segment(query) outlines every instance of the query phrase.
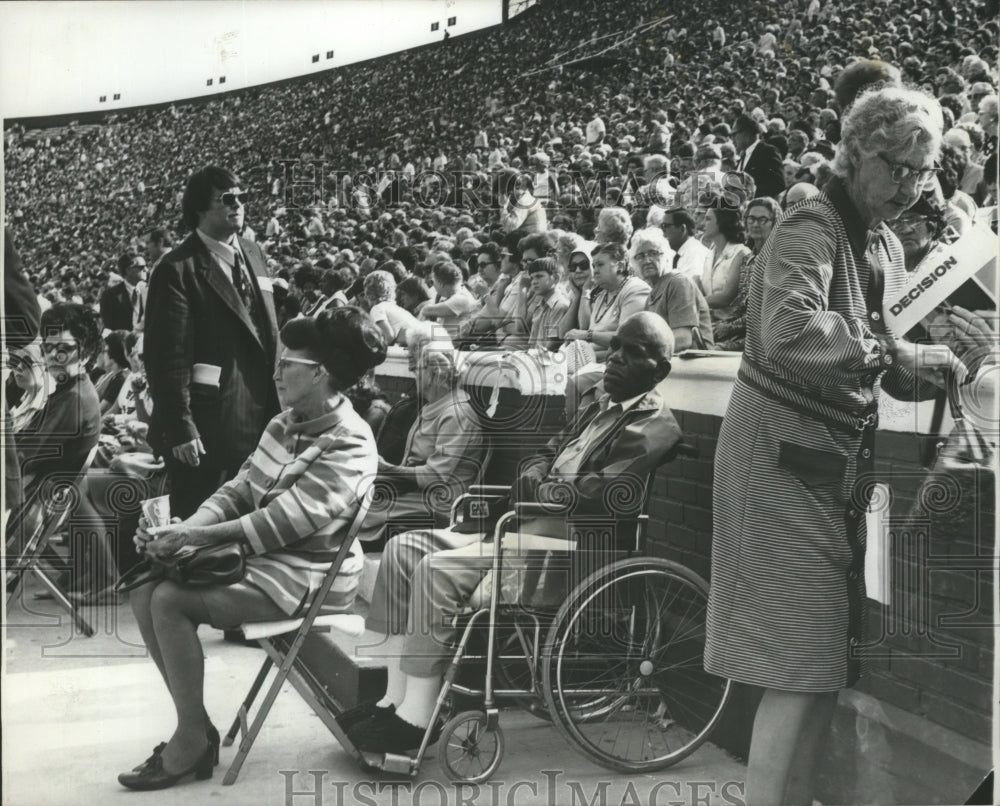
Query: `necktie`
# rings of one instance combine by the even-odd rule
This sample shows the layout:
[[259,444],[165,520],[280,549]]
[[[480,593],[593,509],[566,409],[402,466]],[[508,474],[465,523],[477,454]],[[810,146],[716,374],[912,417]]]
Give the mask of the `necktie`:
[[234,286],[249,315],[251,321],[255,330],[260,334],[260,329],[257,317],[257,309],[251,281],[246,270],[244,256],[238,248],[234,254],[233,279]]
[[253,299],[245,273],[244,268],[244,260],[240,251],[234,252],[234,264],[232,270],[232,276],[234,287],[247,310],[251,315],[252,319]]
[[130,300],[133,312],[133,327],[139,324],[143,317],[143,307],[142,298],[137,288],[133,288],[131,293]]
[[672,264],[673,269],[677,269],[679,264],[680,256],[679,252],[675,252],[673,257]]

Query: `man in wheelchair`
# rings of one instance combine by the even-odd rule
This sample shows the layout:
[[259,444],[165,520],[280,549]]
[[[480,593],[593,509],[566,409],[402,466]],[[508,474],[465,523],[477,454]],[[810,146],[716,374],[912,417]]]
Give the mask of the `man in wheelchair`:
[[[450,529],[400,534],[388,542],[378,573],[367,623],[368,631],[384,637],[378,645],[379,656],[388,658],[388,685],[382,700],[364,703],[341,714],[338,721],[360,751],[402,753],[419,747],[433,712],[456,629],[442,615],[461,611],[493,563],[493,545],[483,543],[484,534],[462,534]],[[641,311],[621,324],[612,342],[604,374],[605,393],[598,400],[580,407],[579,416],[522,467],[514,489],[519,500],[555,505],[570,498],[590,509],[607,502],[612,512],[623,484],[633,485],[633,500],[640,500],[647,476],[660,465],[681,438],[680,429],[656,386],[669,375],[674,339],[669,326],[656,314]],[[570,551],[574,544],[566,539],[565,518],[539,517],[520,524],[520,534],[504,538],[504,551],[512,538],[514,549],[505,556],[505,565],[518,548]]]

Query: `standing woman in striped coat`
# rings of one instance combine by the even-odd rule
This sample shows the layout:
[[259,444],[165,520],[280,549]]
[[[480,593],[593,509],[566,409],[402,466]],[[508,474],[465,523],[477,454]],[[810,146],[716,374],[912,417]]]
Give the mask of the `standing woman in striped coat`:
[[[209,777],[218,752],[219,737],[203,705],[204,660],[196,629],[201,623],[228,630],[248,621],[278,620],[298,616],[311,602],[354,519],[364,495],[376,475],[378,455],[371,429],[342,393],[386,357],[385,341],[367,314],[355,307],[341,307],[321,313],[317,318],[297,318],[285,324],[280,333],[284,347],[274,375],[284,411],[271,419],[257,447],[234,479],[224,485],[187,520],[155,529],[142,522],[136,537],[137,550],[167,559],[181,548],[239,541],[249,550],[245,580],[230,586],[187,588],[168,581],[152,582],[131,592],[130,599],[143,638],[168,687],[176,709],[178,726],[170,741],[157,747],[147,761],[118,779],[126,788],[143,790],[171,787],[192,772],[200,778]],[[356,540],[324,605],[325,612],[347,612],[351,607],[362,568],[361,547]]]
[[936,100],[921,92],[888,87],[861,95],[845,118],[832,178],[822,193],[792,208],[761,250],[749,290],[745,352],[719,438],[715,464],[713,558],[704,668],[714,674],[766,689],[755,719],[748,764],[747,801],[752,806],[812,802],[812,773],[840,691],[859,678],[864,623],[865,478],[873,469],[872,452],[879,390],[909,401],[927,396],[960,366],[948,349],[931,351],[895,338],[886,328],[882,304],[906,281],[902,248],[886,224],[912,205],[933,174],[942,136],[942,114]]

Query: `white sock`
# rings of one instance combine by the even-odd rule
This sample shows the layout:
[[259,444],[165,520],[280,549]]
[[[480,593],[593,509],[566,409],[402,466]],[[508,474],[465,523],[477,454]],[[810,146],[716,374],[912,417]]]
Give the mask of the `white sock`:
[[440,677],[420,677],[406,676],[406,685],[405,696],[401,704],[397,705],[396,715],[405,721],[419,728],[426,728],[430,721],[441,686]]
[[403,702],[406,691],[406,676],[400,669],[402,650],[404,639],[403,635],[384,636],[384,641],[378,644],[377,655],[387,660],[387,687],[384,697],[376,704],[382,708],[387,708],[391,705],[396,706]]

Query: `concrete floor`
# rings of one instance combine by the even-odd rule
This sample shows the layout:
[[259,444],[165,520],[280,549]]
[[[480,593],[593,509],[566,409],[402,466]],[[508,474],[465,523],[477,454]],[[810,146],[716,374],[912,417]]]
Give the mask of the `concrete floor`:
[[[222,803],[336,806],[359,804],[466,804],[470,806],[548,804],[736,804],[741,803],[746,768],[712,745],[704,745],[692,757],[657,775],[626,776],[603,769],[566,744],[554,728],[519,710],[505,710],[500,717],[507,744],[504,758],[492,781],[477,788],[448,785],[432,748],[415,780],[398,783],[363,772],[344,754],[322,723],[289,686],[279,698],[234,787],[222,787],[222,775],[236,750],[223,747],[221,764],[210,781],[185,783],[159,793],[134,793],[120,787],[115,776],[144,760],[157,742],[168,738],[174,727],[173,708],[154,665],[146,657],[129,606],[86,610],[98,631],[91,639],[75,634],[70,621],[53,603],[31,600],[32,582],[25,595],[18,598],[7,615],[3,696],[3,803],[12,806],[70,806],[135,801],[165,805]],[[224,643],[220,632],[203,628],[202,638],[206,659],[206,703],[216,725],[225,731],[264,656],[260,650]]]

